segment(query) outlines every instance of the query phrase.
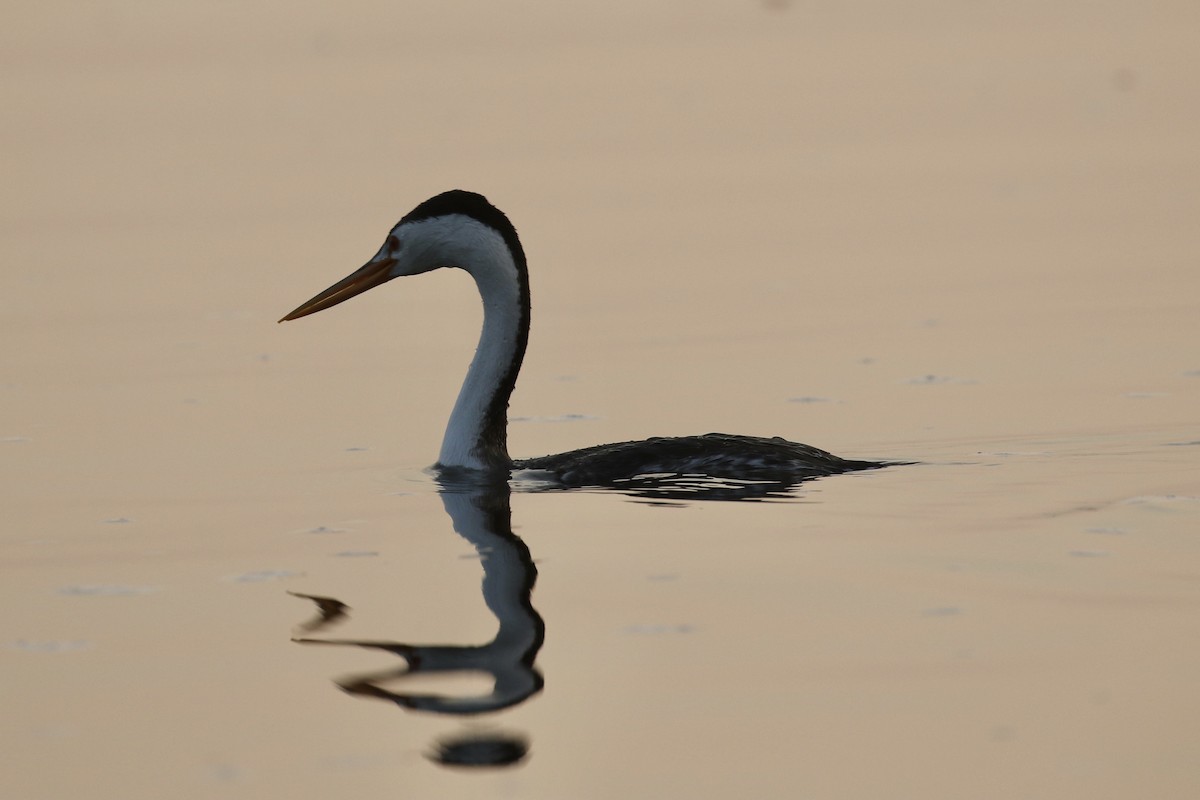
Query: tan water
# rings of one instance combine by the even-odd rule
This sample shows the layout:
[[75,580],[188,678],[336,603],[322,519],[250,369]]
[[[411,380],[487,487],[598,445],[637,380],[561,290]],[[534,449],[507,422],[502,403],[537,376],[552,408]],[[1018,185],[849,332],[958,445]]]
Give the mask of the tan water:
[[[2,798],[412,797],[631,798],[1193,798],[1200,792],[1200,321],[1197,7],[1189,3],[832,4],[760,3],[176,4],[37,5],[10,11],[0,33],[5,118],[0,337]],[[496,635],[476,546],[453,531],[473,514],[425,475],[477,335],[478,303],[466,276],[449,270],[394,283],[318,316],[279,326],[275,319],[369,258],[397,218],[422,199],[452,186],[482,191],[513,218],[529,251],[534,297],[533,342],[511,411],[513,454],[533,455],[606,441],[713,430],[785,436],[850,456],[917,460],[919,465],[810,482],[787,503],[649,502],[614,493],[514,493],[511,524],[538,569],[531,607],[544,623],[544,644],[512,675],[545,683],[505,709],[464,718],[346,694],[333,683],[403,667],[389,651],[290,641],[314,607],[288,591],[341,599],[350,619],[297,636],[416,645],[483,645]],[[514,767],[449,768],[431,758],[448,739],[497,738],[529,748]],[[380,693],[489,697],[490,677],[460,673],[379,678]],[[478,539],[508,601],[520,600],[520,542],[494,529]],[[517,613],[507,659],[527,656],[538,625]]]

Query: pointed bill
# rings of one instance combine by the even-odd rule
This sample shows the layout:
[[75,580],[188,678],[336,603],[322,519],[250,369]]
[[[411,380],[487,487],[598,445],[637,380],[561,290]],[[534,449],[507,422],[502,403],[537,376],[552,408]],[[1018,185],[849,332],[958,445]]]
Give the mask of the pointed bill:
[[379,260],[372,260],[350,275],[307,301],[279,320],[279,322],[293,320],[329,308],[383,283],[391,279],[390,270],[396,261],[391,258],[384,258]]

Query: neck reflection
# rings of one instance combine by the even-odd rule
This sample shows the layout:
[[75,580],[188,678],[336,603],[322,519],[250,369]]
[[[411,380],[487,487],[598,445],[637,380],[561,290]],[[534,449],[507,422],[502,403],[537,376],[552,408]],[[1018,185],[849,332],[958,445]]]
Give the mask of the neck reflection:
[[[348,694],[390,701],[405,709],[447,715],[483,715],[517,705],[541,691],[544,680],[534,663],[544,640],[545,624],[530,602],[537,572],[526,544],[511,531],[510,489],[506,481],[468,482],[440,478],[439,493],[456,532],[470,543],[479,555],[483,570],[482,590],[484,602],[499,622],[495,638],[481,645],[417,644],[395,641],[299,637],[297,643],[350,646],[389,652],[403,659],[404,664],[393,669],[352,675],[336,682]],[[515,763],[526,754],[523,737],[510,735],[475,735],[439,743],[432,758],[444,763],[466,765]],[[491,691],[465,696],[404,690],[404,682],[417,676],[466,674],[489,674],[493,680]],[[320,615],[302,628],[308,634],[326,627],[345,616],[347,607],[337,599],[309,595],[297,595],[315,601]]]

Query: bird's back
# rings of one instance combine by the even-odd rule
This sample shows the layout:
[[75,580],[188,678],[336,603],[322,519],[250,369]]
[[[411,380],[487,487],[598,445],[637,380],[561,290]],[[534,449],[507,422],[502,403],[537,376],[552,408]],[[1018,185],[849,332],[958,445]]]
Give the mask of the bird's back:
[[817,448],[776,437],[769,438],[719,433],[682,437],[658,437],[642,440],[599,445],[558,454],[515,461],[514,468],[551,472],[563,486],[611,486],[616,482],[644,475],[665,474],[693,475],[750,480],[798,480],[858,470],[880,468],[884,463],[844,459]]

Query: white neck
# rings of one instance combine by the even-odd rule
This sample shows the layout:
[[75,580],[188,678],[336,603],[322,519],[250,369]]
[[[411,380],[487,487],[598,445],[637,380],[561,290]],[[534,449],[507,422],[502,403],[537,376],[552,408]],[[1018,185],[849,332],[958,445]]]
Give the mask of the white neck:
[[507,450],[506,417],[508,398],[524,352],[529,320],[524,318],[521,279],[512,254],[501,236],[486,226],[464,217],[448,217],[417,224],[430,226],[421,238],[427,252],[414,254],[440,262],[436,266],[457,266],[472,274],[481,296],[484,314],[482,329],[477,349],[452,411],[443,440],[437,466],[478,470],[507,470],[511,465]]

